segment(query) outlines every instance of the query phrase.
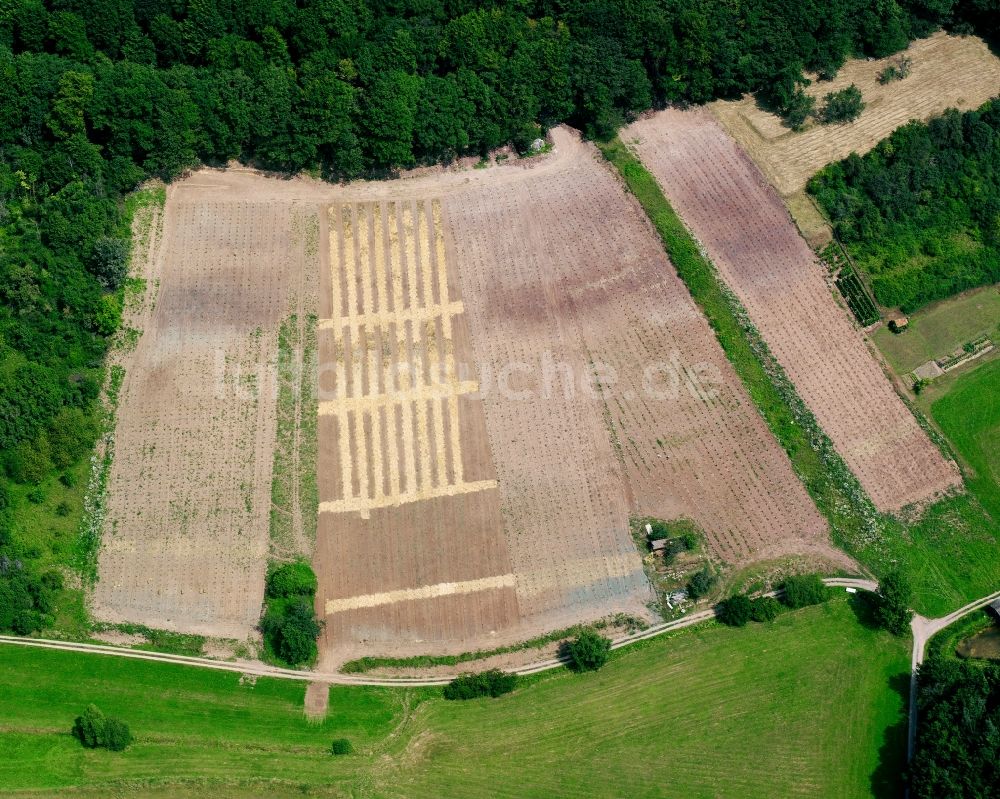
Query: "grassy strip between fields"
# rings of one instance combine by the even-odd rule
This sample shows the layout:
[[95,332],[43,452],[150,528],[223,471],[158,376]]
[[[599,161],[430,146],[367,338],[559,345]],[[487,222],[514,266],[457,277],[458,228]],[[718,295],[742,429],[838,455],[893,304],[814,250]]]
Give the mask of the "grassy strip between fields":
[[487,650],[479,650],[453,655],[422,655],[400,658],[378,657],[365,657],[347,662],[339,669],[343,673],[363,673],[382,668],[425,668],[439,666],[452,666],[481,660],[494,656],[533,649],[540,649],[552,643],[574,637],[585,629],[603,630],[612,626],[623,627],[630,631],[644,629],[645,623],[641,620],[626,614],[618,614],[587,625],[576,625],[558,630],[514,644]]
[[[989,517],[975,498],[963,495],[942,500],[927,511],[923,520],[909,528],[897,519],[878,513],[859,483],[810,412],[734,294],[725,285],[695,238],[690,234],[653,177],[619,139],[597,144],[607,160],[614,165],[653,223],[678,274],[705,315],[723,349],[772,432],[786,451],[798,476],[829,523],[834,542],[878,575],[900,563],[911,572],[915,586],[917,610],[934,616],[994,589],[1000,578],[1000,546]],[[949,536],[941,536],[941,524],[950,524]],[[962,553],[963,546],[976,552]]]

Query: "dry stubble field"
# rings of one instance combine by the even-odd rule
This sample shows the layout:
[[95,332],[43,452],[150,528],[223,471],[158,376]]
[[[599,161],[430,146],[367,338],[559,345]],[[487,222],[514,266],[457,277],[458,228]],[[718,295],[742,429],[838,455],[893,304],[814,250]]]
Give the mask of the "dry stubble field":
[[255,200],[251,195],[219,203],[203,197],[195,180],[176,184],[168,193],[161,239],[144,275],[152,298],[136,323],[143,332],[133,353],[124,359],[125,377],[121,390],[114,438],[115,456],[108,483],[108,511],[99,558],[99,579],[93,595],[93,613],[101,620],[137,622],[148,626],[229,638],[247,638],[260,615],[267,548],[272,459],[275,435],[275,379],[278,326],[301,289],[308,262],[298,206]]
[[160,626],[245,634],[257,616],[267,544],[266,506],[274,432],[273,390],[213,393],[213,369],[238,376],[274,362],[275,331],[311,262],[293,235],[293,214],[319,218],[319,521],[314,564],[321,583],[316,608],[326,620],[321,666],[361,654],[405,654],[486,647],[618,611],[644,614],[651,594],[629,531],[630,514],[695,520],[716,557],[733,565],[793,554],[847,564],[829,543],[825,525],[672,268],[647,218],[597,152],[569,130],[557,129],[552,154],[484,170],[431,170],[400,181],[332,186],[305,179],[280,181],[241,170],[202,170],[175,188],[168,203],[161,297],[125,385],[111,494],[115,522],[106,533],[98,595],[102,611]]
[[727,130],[751,156],[766,176],[784,197],[803,189],[809,179],[826,164],[845,158],[852,152],[865,154],[894,130],[912,120],[926,120],[952,106],[964,111],[978,107],[1000,91],[1000,61],[977,36],[959,37],[940,32],[928,38],[913,42],[904,53],[912,59],[912,72],[907,78],[883,85],[878,82],[878,74],[899,56],[873,61],[849,60],[831,82],[814,81],[806,90],[821,105],[825,94],[856,84],[864,96],[866,108],[856,122],[843,125],[813,125],[797,134],[784,126],[778,117],[759,108],[751,95],[736,101],[718,101],[708,106]]
[[631,143],[738,298],[818,421],[881,511],[896,511],[907,505],[924,501],[961,484],[956,466],[941,455],[897,395],[844,308],[836,303],[823,266],[798,233],[779,197],[744,151],[706,110],[683,111],[669,110],[636,122],[623,133],[622,139]]

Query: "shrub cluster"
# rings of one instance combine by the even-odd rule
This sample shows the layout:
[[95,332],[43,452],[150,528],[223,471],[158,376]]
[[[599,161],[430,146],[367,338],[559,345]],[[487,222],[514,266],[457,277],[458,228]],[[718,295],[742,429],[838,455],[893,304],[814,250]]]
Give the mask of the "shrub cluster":
[[82,715],[77,717],[73,726],[72,733],[81,743],[85,748],[104,748],[114,751],[122,751],[128,747],[133,740],[128,726],[117,718],[105,716],[99,708],[92,704],[87,707]]
[[740,593],[725,599],[716,606],[716,614],[719,621],[730,626],[741,627],[751,621],[760,622],[772,621],[781,612],[781,606],[773,597],[765,596],[751,598],[747,595]]
[[691,577],[686,587],[687,592],[690,597],[696,600],[709,594],[713,589],[718,581],[717,576],[712,573],[708,566],[705,566]]
[[268,572],[265,594],[265,613],[260,625],[266,649],[274,656],[289,666],[296,666],[313,661],[318,653],[316,641],[322,629],[322,622],[315,616],[314,601],[317,584],[316,576],[307,562],[298,561],[271,567]]
[[598,670],[609,660],[611,648],[611,640],[588,628],[579,633],[573,640],[564,643],[561,649],[561,654],[569,660],[569,667],[573,670],[578,672]]
[[823,582],[820,576],[815,574],[797,575],[788,577],[783,584],[782,602],[790,608],[796,609],[825,602],[829,599],[831,594],[830,590]]
[[346,738],[337,738],[332,741],[330,750],[332,755],[339,756],[352,754],[354,750],[350,741]]
[[515,689],[518,679],[517,675],[496,669],[492,669],[478,674],[468,674],[457,677],[443,688],[443,697],[448,700],[465,700],[488,696],[495,698],[511,692]]

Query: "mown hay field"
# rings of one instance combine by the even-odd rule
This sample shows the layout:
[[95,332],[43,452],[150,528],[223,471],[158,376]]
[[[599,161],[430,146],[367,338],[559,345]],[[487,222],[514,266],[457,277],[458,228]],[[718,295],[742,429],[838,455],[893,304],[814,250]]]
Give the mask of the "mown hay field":
[[[751,156],[771,183],[785,198],[803,189],[809,179],[826,164],[843,159],[853,152],[864,154],[897,128],[912,120],[925,120],[951,107],[966,110],[977,108],[1000,91],[1000,60],[982,39],[974,36],[959,37],[940,32],[928,38],[915,41],[903,53],[879,60],[856,59],[848,61],[831,81],[815,81],[805,90],[821,106],[825,95],[855,84],[862,92],[867,107],[853,123],[825,125],[815,124],[800,132],[793,132],[782,124],[780,118],[760,108],[751,95],[734,101],[717,101],[708,106],[725,128]],[[912,72],[907,78],[884,84],[877,77],[888,66],[897,62],[900,54],[912,60]]]
[[[80,795],[190,796],[209,791],[219,797],[315,795],[369,797],[616,797],[861,797],[895,795],[905,739],[904,700],[909,661],[906,643],[860,625],[845,600],[838,598],[829,604],[785,615],[771,625],[733,629],[710,626],[651,641],[640,648],[621,652],[599,673],[582,676],[562,671],[549,674],[499,700],[448,703],[425,691],[333,687],[328,720],[316,726],[302,716],[304,685],[263,679],[243,685],[238,676],[182,667],[8,647],[0,648],[0,664],[11,676],[0,695],[0,715],[6,720],[0,747],[0,781],[25,796],[41,796],[66,786],[81,786]],[[67,733],[73,718],[89,701],[128,720],[137,739],[125,754],[83,750]],[[327,754],[330,739],[348,736],[358,753],[338,759]],[[41,686],[31,676],[43,669],[49,678]]]

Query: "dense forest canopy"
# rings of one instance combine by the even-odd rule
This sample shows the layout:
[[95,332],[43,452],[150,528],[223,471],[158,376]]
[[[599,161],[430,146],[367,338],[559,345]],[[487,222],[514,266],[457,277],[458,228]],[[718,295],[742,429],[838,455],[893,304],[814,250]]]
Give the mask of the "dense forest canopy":
[[910,312],[927,303],[978,286],[1000,281],[1000,101],[994,101],[964,114],[951,110],[925,124],[913,122],[899,129],[864,157],[854,155],[825,169],[808,185],[833,222],[835,231],[870,278],[876,298],[882,305]]
[[[312,170],[328,178],[345,178],[492,149],[509,142],[522,149],[546,127],[565,120],[596,136],[609,134],[627,117],[656,103],[705,101],[777,85],[794,85],[803,68],[831,74],[850,54],[886,55],[943,23],[997,27],[999,0],[508,0],[55,0],[0,0],[0,466],[0,590],[21,631],[44,625],[58,579],[37,573],[38,546],[24,541],[12,511],[28,486],[48,481],[86,454],[98,434],[95,409],[108,337],[120,323],[129,230],[121,196],[151,175],[169,179],[200,163],[220,164],[235,158],[281,171]],[[0,627],[16,625],[3,615]]]
[[1000,664],[958,660],[952,657],[932,657],[920,667],[918,687],[918,728],[915,755],[910,768],[912,795],[917,799],[985,799],[995,796],[1000,782]]

